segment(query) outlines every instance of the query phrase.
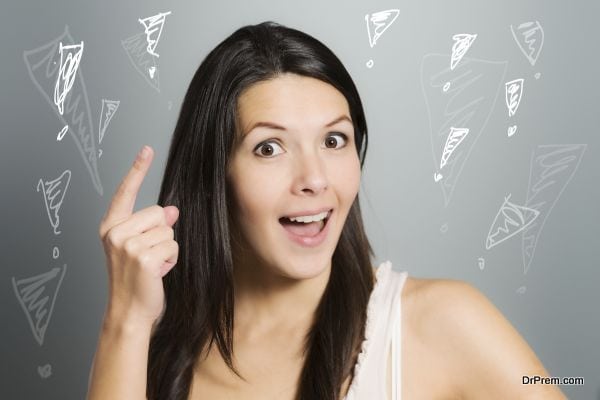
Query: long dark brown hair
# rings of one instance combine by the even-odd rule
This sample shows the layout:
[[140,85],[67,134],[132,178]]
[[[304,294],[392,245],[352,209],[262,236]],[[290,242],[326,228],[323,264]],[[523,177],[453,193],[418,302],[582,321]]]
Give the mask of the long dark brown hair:
[[[331,50],[318,40],[300,31],[269,21],[239,28],[209,53],[198,68],[185,95],[172,139],[158,200],[160,206],[175,205],[181,210],[178,222],[174,225],[175,239],[179,245],[178,263],[164,279],[166,305],[162,316],[154,328],[150,343],[147,388],[148,399],[188,399],[195,365],[201,352],[215,342],[229,369],[241,377],[232,362],[234,308],[231,209],[232,195],[226,179],[228,163],[236,142],[238,97],[245,89],[258,82],[272,79],[283,73],[292,73],[321,80],[335,87],[347,100],[354,127],[354,136],[362,170],[368,142],[366,121],[359,94],[347,70]],[[352,373],[358,351],[364,338],[367,306],[374,285],[371,258],[374,254],[365,232],[357,195],[351,207],[332,258],[330,277],[305,340],[304,363],[296,398],[300,400],[338,400],[344,380]]]

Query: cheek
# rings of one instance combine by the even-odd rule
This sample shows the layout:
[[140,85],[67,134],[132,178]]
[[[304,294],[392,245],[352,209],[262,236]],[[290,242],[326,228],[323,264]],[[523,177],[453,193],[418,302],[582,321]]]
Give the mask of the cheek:
[[345,200],[352,202],[358,193],[360,188],[361,173],[359,157],[348,157],[341,165],[337,164],[333,170],[333,181],[341,196],[343,196]]
[[278,192],[278,177],[274,177],[273,174],[259,173],[251,173],[251,171],[245,171],[245,173],[239,175],[235,181],[234,188],[238,213],[238,217],[243,225],[247,225],[248,229],[265,220],[264,218],[273,216],[273,211],[276,207],[275,200],[279,197]]

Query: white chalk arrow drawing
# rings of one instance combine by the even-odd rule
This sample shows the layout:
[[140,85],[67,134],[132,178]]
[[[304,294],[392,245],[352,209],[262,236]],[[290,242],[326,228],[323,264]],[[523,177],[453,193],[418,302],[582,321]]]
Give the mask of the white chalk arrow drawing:
[[392,9],[373,13],[370,15],[366,13],[365,18],[366,24],[370,47],[373,48],[378,40],[383,34],[395,21],[399,14],[399,9]]
[[507,108],[509,113],[509,117],[512,117],[516,112],[519,106],[522,96],[524,79],[516,79],[509,82],[505,83],[505,96]]
[[32,81],[56,113],[63,126],[69,125],[68,132],[73,139],[90,175],[93,184],[97,192],[102,196],[103,192],[101,180],[99,176],[97,156],[98,152],[96,148],[97,142],[93,129],[89,101],[85,83],[81,69],[77,73],[76,78],[77,82],[65,97],[64,102],[64,115],[60,114],[52,99],[56,81],[56,76],[59,72],[60,61],[59,56],[59,49],[60,43],[73,43],[73,39],[70,34],[67,25],[64,31],[60,36],[41,46],[23,53],[25,63],[29,74]]
[[509,201],[511,193],[505,199],[491,226],[486,239],[486,249],[490,249],[522,231],[534,221],[539,216],[539,211],[535,209],[515,204]]
[[152,55],[158,57],[159,56],[155,51],[157,45],[160,39],[162,32],[166,16],[172,13],[169,11],[165,13],[160,13],[156,15],[142,19],[137,20],[144,26],[147,42],[147,52]]
[[510,27],[513,37],[519,48],[532,66],[534,66],[541,52],[544,41],[544,32],[542,27],[538,21],[528,21],[520,24],[516,29],[511,25]]
[[[434,167],[439,168],[440,160],[444,160],[444,177],[434,172],[434,180],[438,182],[443,194],[445,207],[448,205],[469,155],[486,126],[503,86],[507,63],[473,59],[466,57],[452,71],[449,66],[449,54],[428,54],[423,59],[421,65],[421,85],[427,109],[430,128],[431,145]],[[468,127],[469,136],[463,137],[459,147],[454,144],[451,158],[443,157],[443,150],[449,138],[448,133],[452,127]],[[440,90],[448,82],[452,82],[447,93]]]
[[144,33],[139,33],[121,41],[122,46],[126,52],[130,61],[139,74],[156,90],[160,93],[160,83],[158,66],[156,61],[159,56],[155,51],[161,36],[166,16],[172,13],[169,11],[146,18],[137,20],[144,26]]
[[46,331],[50,321],[53,311],[58,292],[66,272],[67,265],[65,264],[61,267],[54,267],[50,271],[28,278],[18,279],[12,278],[12,283],[15,294],[27,318],[34,337],[40,346],[43,344]]
[[127,55],[131,63],[137,71],[151,87],[160,93],[160,84],[159,73],[156,62],[157,59],[146,51],[147,42],[145,33],[142,32],[121,41],[121,44]]
[[469,128],[457,128],[451,127],[443,150],[440,162],[440,170],[446,165],[448,160],[451,155],[469,133]]
[[533,223],[527,226],[522,235],[522,251],[524,270],[525,275],[529,269],[535,253],[536,246],[544,225],[554,206],[577,170],[588,144],[554,144],[552,145],[539,145],[532,151],[529,181],[527,191],[527,199],[525,205],[530,208],[534,208],[540,212],[540,217]]
[[99,122],[99,143],[103,142],[102,141],[108,125],[118,108],[121,101],[116,100],[112,100],[102,99],[102,105]]
[[450,69],[453,70],[463,57],[472,45],[478,34],[455,34],[452,38],[455,42],[452,47],[452,53],[451,58]]
[[61,207],[65,195],[68,188],[71,177],[71,170],[65,170],[59,177],[51,181],[44,182],[41,178],[37,185],[37,192],[42,191],[45,206],[50,223],[54,230],[55,235],[62,233],[57,230],[60,222],[60,219],[58,213]]
[[54,91],[54,102],[58,109],[60,115],[63,115],[64,107],[64,101],[68,93],[72,88],[82,55],[84,46],[84,42],[83,41],[79,44],[63,46],[62,42],[59,43],[60,63],[59,70]]

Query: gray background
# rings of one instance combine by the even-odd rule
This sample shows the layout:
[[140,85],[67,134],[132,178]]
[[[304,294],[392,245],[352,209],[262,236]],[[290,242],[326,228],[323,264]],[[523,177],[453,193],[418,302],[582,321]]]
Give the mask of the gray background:
[[[98,224],[119,182],[142,144],[151,144],[157,153],[138,198],[136,210],[155,204],[171,135],[183,95],[196,68],[209,50],[240,26],[273,20],[305,31],[323,41],[340,57],[356,82],[366,110],[370,141],[360,195],[367,229],[379,261],[391,260],[396,270],[407,270],[412,277],[461,279],[480,289],[505,315],[532,347],[552,376],[584,376],[585,386],[561,386],[571,399],[600,399],[599,245],[598,126],[599,89],[596,20],[600,10],[597,2],[475,2],[324,1],[122,2],[20,2],[3,3],[0,18],[1,89],[0,110],[2,124],[0,154],[3,271],[1,277],[0,397],[4,399],[83,399],[107,295],[107,276],[101,244],[97,236]],[[94,148],[103,152],[97,163],[104,194],[95,188],[71,130],[60,142],[56,137],[64,124],[29,76],[23,53],[47,44],[64,33],[66,24],[75,42],[85,42],[74,93],[84,80],[91,110],[83,112],[91,121]],[[485,239],[507,195],[514,204],[525,206],[533,151],[540,145],[585,144],[585,151],[561,174],[557,174],[553,193],[540,193],[546,204],[535,253],[525,274],[520,233],[487,250]],[[445,167],[442,181],[434,182],[445,137],[432,139],[447,120],[442,114],[451,94],[430,87],[431,77],[445,68],[441,82],[469,70],[480,78],[454,106],[479,98],[483,99],[468,124],[472,130],[453,156],[462,160],[454,172],[452,195],[448,199],[441,188],[450,172]],[[67,269],[58,291],[42,345],[37,342],[11,282],[36,276],[66,264]],[[170,10],[157,48],[160,92],[151,87],[133,67],[120,41],[144,31],[137,18],[143,18]],[[59,212],[61,234],[53,233],[41,192],[35,191],[39,180],[51,181],[68,169],[73,173]],[[544,45],[534,66],[529,63],[511,35],[510,26],[538,20],[545,33]],[[364,15],[395,8],[401,14],[371,49]],[[477,38],[454,72],[448,69],[454,33],[477,33]],[[523,98],[515,115],[509,118],[504,98],[504,82],[523,77]],[[98,144],[98,124],[102,98],[121,101],[102,142]],[[53,297],[57,279],[53,279],[38,298]],[[50,364],[52,374],[44,379],[38,369]],[[507,137],[508,125],[518,124],[517,134]],[[55,260],[51,252],[55,246],[61,251]]]

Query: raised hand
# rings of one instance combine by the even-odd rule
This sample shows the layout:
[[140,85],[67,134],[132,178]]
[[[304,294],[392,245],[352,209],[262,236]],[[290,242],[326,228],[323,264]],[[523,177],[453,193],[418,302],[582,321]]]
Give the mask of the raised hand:
[[174,238],[173,226],[180,214],[176,206],[164,206],[154,205],[133,213],[136,196],[153,159],[153,149],[146,145],[138,155],[131,168],[120,184],[99,226],[99,235],[102,241],[106,256],[110,290],[107,308],[107,317],[152,325],[162,312],[164,304],[164,290],[162,279],[177,263],[178,253],[178,245]]

